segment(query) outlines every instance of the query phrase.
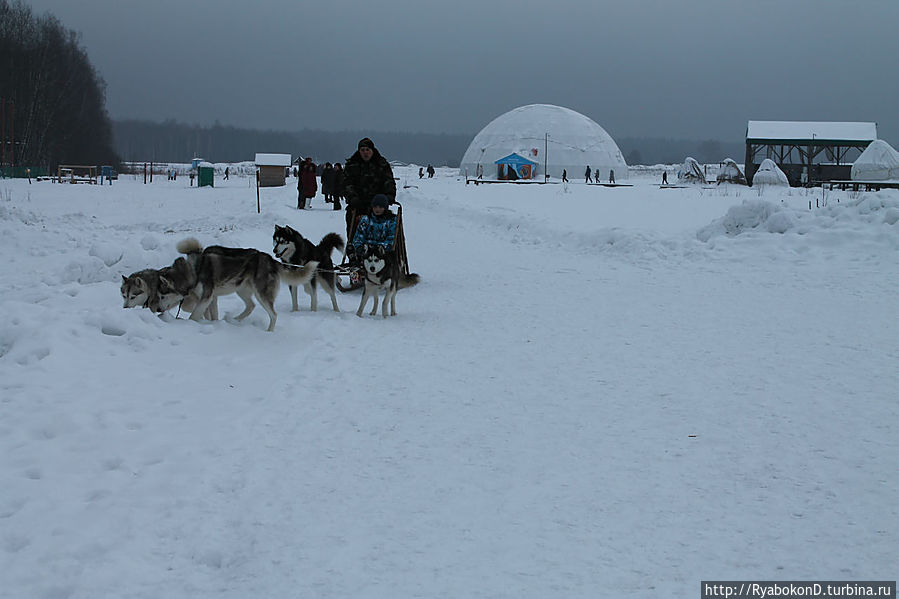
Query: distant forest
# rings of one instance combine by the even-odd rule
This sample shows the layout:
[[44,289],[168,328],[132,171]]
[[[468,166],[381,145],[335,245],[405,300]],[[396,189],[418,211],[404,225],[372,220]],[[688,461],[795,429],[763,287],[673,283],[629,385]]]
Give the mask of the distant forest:
[[[310,156],[318,163],[343,161],[355,151],[358,140],[366,136],[371,137],[382,154],[390,160],[425,165],[457,167],[474,134],[440,134],[395,132],[302,130],[294,132],[244,129],[221,125],[205,126],[190,125],[171,120],[160,123],[136,120],[113,121],[113,132],[116,151],[124,161],[187,162],[195,156],[214,162],[252,161],[257,152],[291,154],[294,158]],[[693,140],[658,138],[621,138],[616,140],[629,165],[675,164],[683,162],[685,157],[691,156],[702,163],[717,163],[728,157],[742,164],[745,149],[742,140],[727,142],[715,140]]]

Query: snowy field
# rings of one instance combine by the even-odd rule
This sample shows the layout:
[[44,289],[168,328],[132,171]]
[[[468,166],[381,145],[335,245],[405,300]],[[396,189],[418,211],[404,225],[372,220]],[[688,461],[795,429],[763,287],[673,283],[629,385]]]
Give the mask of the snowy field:
[[305,294],[294,314],[285,288],[275,304],[280,316],[272,334],[264,310],[234,323],[242,304],[236,296],[220,299],[221,322],[198,322],[121,307],[120,275],[173,262],[176,241],[192,235],[204,243],[270,249],[274,224],[289,224],[317,242],[328,231],[344,232],[343,217],[316,197],[312,211],[296,212],[296,185],[262,191],[262,214],[247,178],[217,179],[215,188],[192,189],[186,176],[147,184],[125,175],[111,187],[0,180],[0,579],[0,597],[12,599],[230,598],[697,597],[702,579],[895,579],[899,529],[899,192],[860,193],[720,187],[659,190],[657,176],[632,174],[633,187],[466,185],[448,168],[421,182],[414,166],[398,168],[410,261],[423,283],[398,295],[396,318],[355,317],[359,293],[339,295],[340,314],[321,293],[315,314]]

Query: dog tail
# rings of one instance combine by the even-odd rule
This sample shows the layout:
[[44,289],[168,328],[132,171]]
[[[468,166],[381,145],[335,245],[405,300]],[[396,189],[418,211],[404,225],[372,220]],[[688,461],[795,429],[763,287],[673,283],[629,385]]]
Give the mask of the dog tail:
[[398,284],[398,288],[402,289],[410,287],[417,285],[420,281],[420,276],[416,273],[411,273],[408,275],[401,275]]
[[289,285],[298,286],[304,285],[311,280],[319,263],[316,261],[310,261],[302,266],[293,265],[277,261],[276,262],[281,282],[285,282]]
[[190,237],[177,242],[176,248],[179,253],[184,254],[198,253],[203,251],[203,247],[197,239],[192,237]]
[[322,250],[325,254],[329,254],[334,250],[343,251],[344,247],[344,240],[340,235],[334,232],[332,232],[325,235],[321,240],[316,249]]

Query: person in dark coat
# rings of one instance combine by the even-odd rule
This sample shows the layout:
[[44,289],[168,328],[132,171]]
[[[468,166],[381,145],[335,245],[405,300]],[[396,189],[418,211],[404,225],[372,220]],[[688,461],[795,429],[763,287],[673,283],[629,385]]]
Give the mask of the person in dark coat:
[[585,176],[585,183],[589,183],[592,182],[592,176],[591,178],[592,171],[589,165],[586,167]]
[[334,179],[333,200],[333,210],[341,210],[341,205],[340,201],[345,197],[345,175],[342,164],[338,162],[334,166]]
[[396,194],[396,183],[389,162],[378,152],[371,139],[366,137],[359,141],[357,150],[346,162],[344,171],[345,177],[345,186],[344,191],[347,202],[346,213],[347,239],[351,239],[356,218],[369,214],[371,207],[371,201],[374,196],[380,193],[386,196],[391,204],[395,202]]
[[300,185],[302,200],[302,205],[297,207],[302,209],[311,208],[311,202],[318,190],[318,185],[316,175],[316,166],[308,156],[305,161],[301,166],[300,181]]
[[430,164],[428,164],[427,168],[428,178],[432,178],[434,177],[435,171],[434,167]]
[[324,166],[320,177],[321,181],[321,190],[326,203],[333,203],[335,173],[334,169],[330,162],[326,162],[325,166]]

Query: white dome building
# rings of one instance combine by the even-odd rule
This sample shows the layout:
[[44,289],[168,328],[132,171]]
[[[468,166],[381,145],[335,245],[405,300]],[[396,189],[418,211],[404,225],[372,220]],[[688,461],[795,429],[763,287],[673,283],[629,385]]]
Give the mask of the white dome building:
[[601,179],[608,180],[610,171],[614,170],[616,180],[628,178],[628,167],[617,144],[603,128],[591,119],[575,111],[554,105],[534,104],[514,109],[494,119],[475,136],[461,160],[460,173],[475,178],[481,165],[484,178],[497,179],[497,162],[514,154],[533,162],[531,176],[542,180],[546,170],[552,178],[561,178],[563,169],[567,170],[568,179],[574,181],[583,178],[587,165],[599,173]]

